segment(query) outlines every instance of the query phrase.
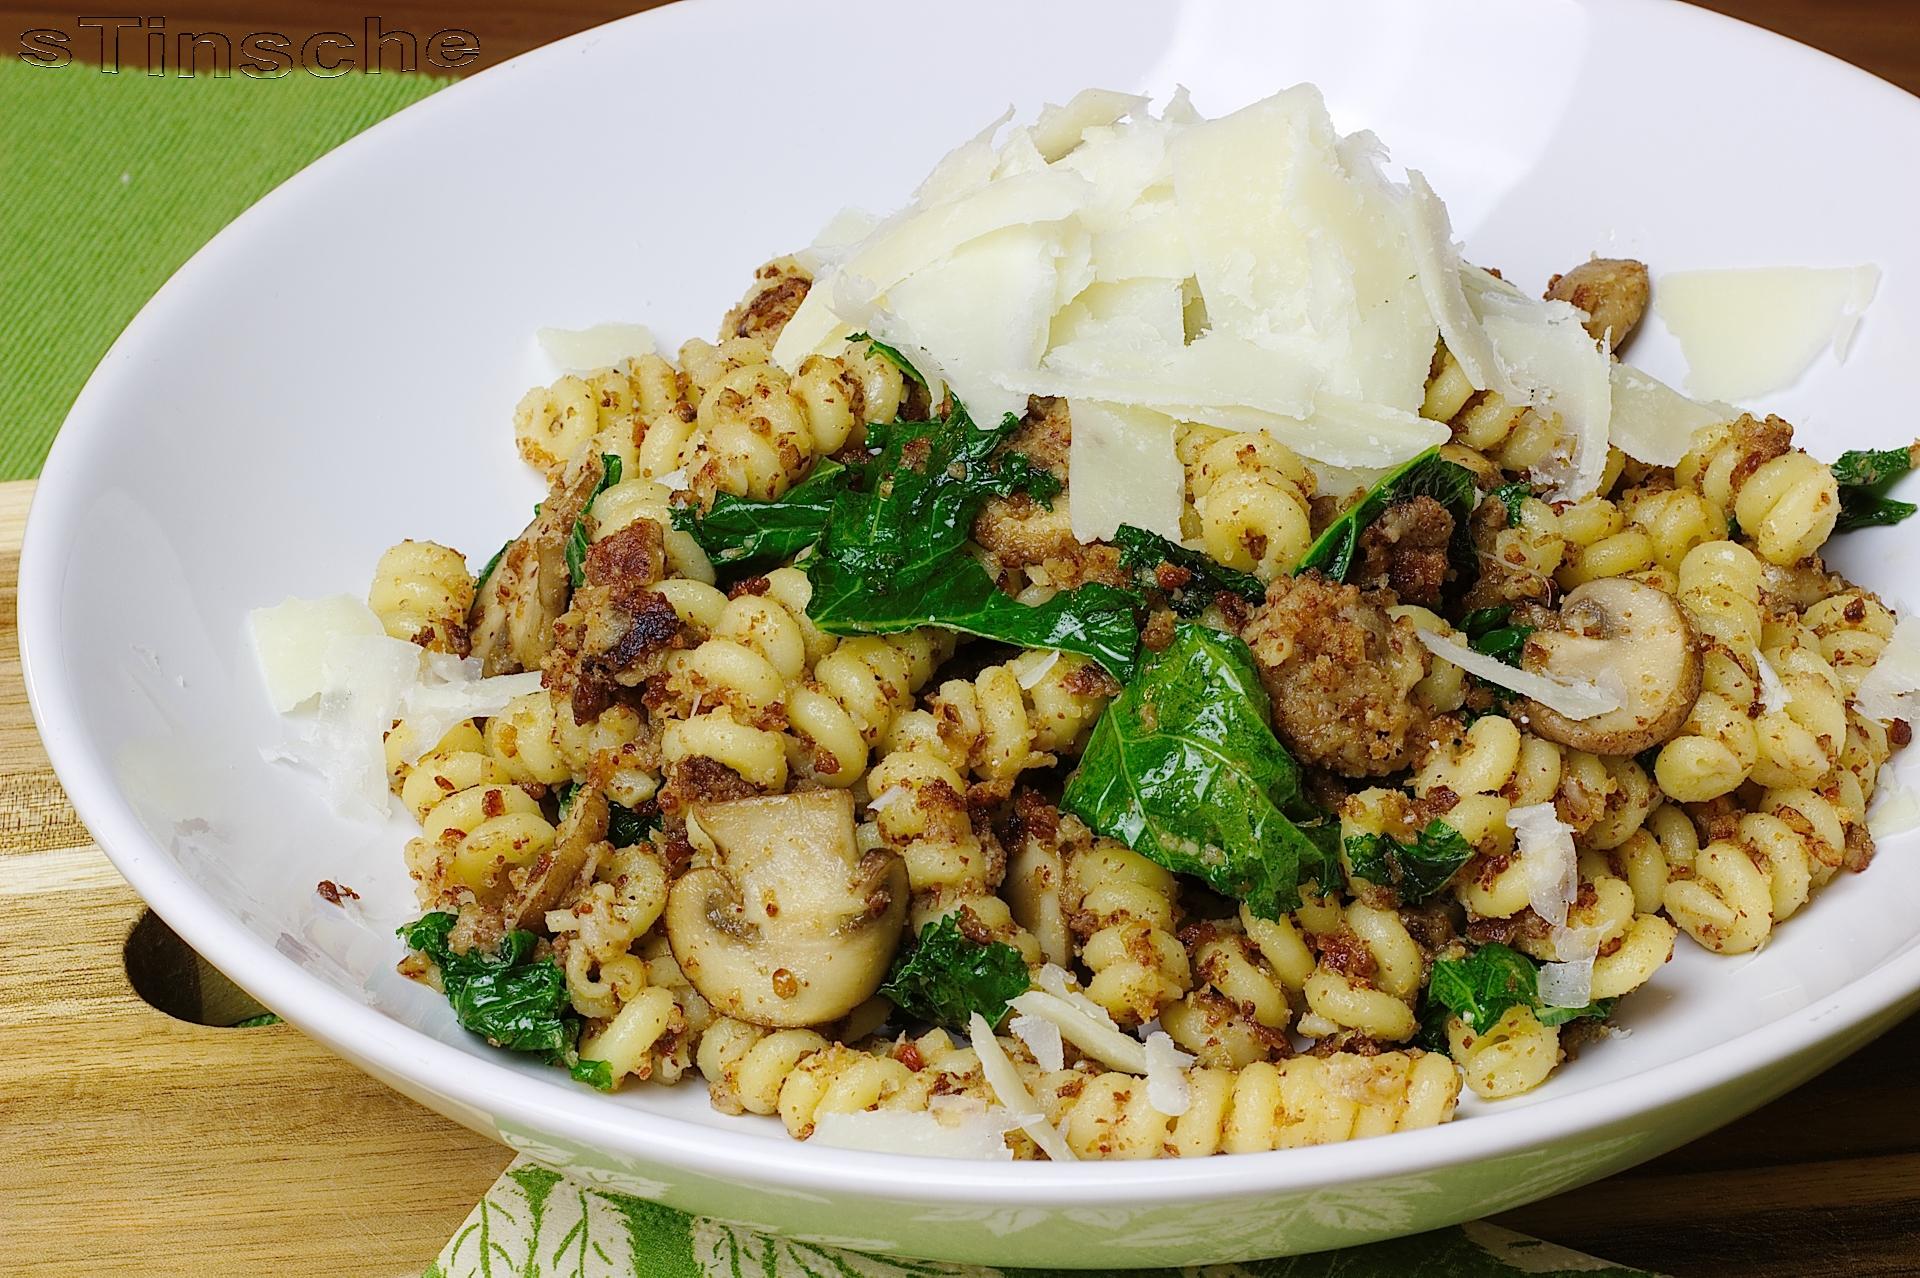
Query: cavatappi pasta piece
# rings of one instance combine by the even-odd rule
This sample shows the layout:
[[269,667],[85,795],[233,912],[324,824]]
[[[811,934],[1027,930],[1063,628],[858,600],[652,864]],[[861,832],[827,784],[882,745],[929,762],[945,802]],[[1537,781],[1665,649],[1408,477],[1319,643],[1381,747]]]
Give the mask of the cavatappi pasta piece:
[[1675,469],[1675,485],[1698,492],[1725,517],[1730,514],[1739,523],[1741,534],[1761,557],[1780,566],[1792,565],[1817,551],[1834,529],[1840,511],[1838,487],[1829,468],[1792,445],[1792,427],[1775,416],[1759,422],[1750,416],[1701,428]]
[[463,557],[456,551],[433,542],[405,540],[384,551],[377,565],[367,601],[389,636],[413,642],[432,651],[465,656],[469,649],[468,617],[476,589]]
[[1596,579],[1625,576],[1646,570],[1655,564],[1655,545],[1646,528],[1628,522],[1620,508],[1604,497],[1590,496],[1559,512],[1558,528],[1565,541],[1564,559],[1554,578],[1562,588],[1569,590]]
[[1114,840],[1093,835],[1077,818],[1064,815],[1059,822],[1059,838],[1064,851],[1067,913],[1080,940],[1079,957],[1092,975],[1086,993],[1125,1028],[1152,1020],[1192,985],[1187,952],[1175,935],[1178,911],[1175,875]]
[[1744,843],[1718,838],[1697,852],[1690,877],[1671,880],[1662,895],[1665,911],[1675,924],[1706,948],[1722,953],[1745,953],[1757,948],[1771,931],[1774,896],[1768,871],[1755,863]]
[[1517,509],[1501,499],[1480,502],[1468,520],[1481,571],[1464,600],[1466,607],[1476,608],[1518,603],[1550,603],[1556,594],[1556,576],[1567,554],[1567,540],[1554,509],[1536,497],[1526,497],[1517,502]]
[[1872,594],[1856,587],[1821,600],[1803,610],[1802,620],[1817,638],[1819,649],[1850,698],[1857,690],[1860,682],[1878,661],[1895,626],[1895,616]]
[[1555,807],[1561,818],[1576,830],[1576,845],[1583,849],[1605,850],[1621,845],[1637,831],[1661,800],[1660,792],[1648,772],[1632,756],[1603,756],[1570,750],[1564,754],[1563,773]]
[[1593,965],[1590,998],[1596,1000],[1618,997],[1642,986],[1671,956],[1676,929],[1658,914],[1636,912],[1635,891],[1624,879],[1601,873],[1583,886],[1578,897],[1569,908],[1565,926],[1541,937],[1524,932],[1517,937],[1518,947],[1542,962],[1570,962],[1592,957]]
[[[1421,705],[1435,714],[1447,714],[1457,710],[1464,704],[1468,686],[1465,672],[1455,665],[1435,656],[1429,674],[1413,687],[1412,696]],[[1444,619],[1429,609],[1419,606],[1402,604],[1387,609],[1389,617],[1406,620],[1417,629],[1442,635],[1453,635],[1453,629]]]
[[592,521],[591,542],[602,541],[632,525],[638,519],[649,519],[661,529],[667,570],[670,576],[691,579],[710,584],[716,579],[714,570],[707,556],[692,535],[674,527],[670,515],[670,489],[649,479],[626,479],[600,492],[589,508]]
[[1449,1017],[1446,1028],[1450,1055],[1459,1068],[1467,1086],[1481,1099],[1496,1100],[1520,1095],[1541,1085],[1557,1066],[1561,1057],[1558,1028],[1542,1025],[1529,1009],[1517,1005],[1509,1008],[1496,1023],[1483,1032],[1475,1032],[1457,1017]]
[[1048,1119],[1063,1128],[1070,1149],[1081,1158],[1131,1159],[1259,1152],[1332,1143],[1436,1125],[1451,1117],[1458,1096],[1459,1076],[1445,1057],[1414,1051],[1366,1056],[1343,1052],[1324,1057],[1302,1056],[1276,1062],[1258,1061],[1239,1070],[1196,1068],[1185,1073],[1189,1101],[1184,1113],[1171,1117],[1152,1108],[1144,1078],[1110,1072],[1081,1080],[1076,1088],[1041,1088]]
[[1727,794],[1748,777],[1760,755],[1751,712],[1758,696],[1757,673],[1762,572],[1756,556],[1735,542],[1722,540],[1700,544],[1684,557],[1678,575],[1678,597],[1688,613],[1704,647],[1701,694],[1679,732],[1660,749],[1654,772],[1664,793],[1681,802],[1702,802]]
[[539,803],[513,782],[507,768],[485,753],[467,749],[429,752],[415,764],[401,787],[402,800],[423,826],[422,834],[407,844],[408,867],[421,888],[423,904],[432,904],[449,891],[467,890],[484,897],[504,891],[510,870],[528,865],[555,844],[555,828],[543,815]]
[[934,668],[953,651],[952,634],[931,628],[883,636],[859,636],[843,639],[814,662],[810,676],[788,690],[785,708],[791,732],[795,740],[794,772],[822,785],[849,787],[865,775],[871,748],[890,733],[899,717],[911,707],[914,694],[931,678]]
[[1307,901],[1293,916],[1301,929],[1310,935],[1319,961],[1303,985],[1307,1011],[1295,1025],[1302,1034],[1317,1038],[1349,1029],[1381,1043],[1405,1042],[1419,1028],[1412,1008],[1425,976],[1425,957],[1396,912],[1352,900],[1343,907],[1333,897]]
[[1016,922],[1006,902],[996,892],[1005,871],[1005,855],[997,845],[989,846],[973,823],[967,801],[967,783],[952,766],[927,751],[911,748],[887,752],[874,766],[868,778],[869,815],[880,844],[898,853],[906,863],[912,895],[909,929],[915,935],[936,919],[965,908],[984,933],[1015,946],[1031,965],[1040,962],[1041,950],[1036,938]]
[[1201,446],[1187,468],[1187,482],[1207,552],[1222,564],[1269,580],[1291,570],[1312,543],[1310,509],[1316,486],[1312,473],[1292,451],[1264,432],[1224,434]]
[[1510,857],[1515,837],[1506,820],[1510,809],[1555,800],[1563,776],[1563,749],[1556,744],[1522,731],[1508,719],[1485,715],[1463,730],[1456,719],[1438,721],[1435,739],[1415,770],[1412,787],[1419,798],[1433,800],[1444,793],[1453,799],[1437,818],[1461,834],[1478,856],[1454,879],[1454,891],[1480,917],[1507,917],[1527,905],[1526,875]]
[[[1564,430],[1558,416],[1542,416],[1528,407],[1508,405],[1500,396],[1490,391],[1474,393],[1448,420],[1455,442],[1484,454],[1508,472],[1523,474],[1548,462],[1563,442]],[[1429,402],[1436,410],[1444,405],[1435,403],[1430,390]]]
[[543,690],[516,697],[497,715],[488,720],[484,735],[487,748],[522,785],[557,786],[573,781],[589,784],[624,806],[635,807],[653,798],[658,789],[658,763],[645,732],[642,714],[624,703],[615,703],[586,723],[577,722],[568,704],[556,700],[551,692]]
[[1698,492],[1686,489],[1633,488],[1622,495],[1619,507],[1630,521],[1645,532],[1655,565],[1667,573],[1677,574],[1685,557],[1697,545],[1727,538],[1727,524],[1723,513]]
[[984,670],[971,680],[948,680],[927,698],[926,709],[899,714],[888,736],[889,749],[918,748],[940,756],[955,769],[991,783],[1011,783],[1023,770],[1052,766],[1063,756],[1077,753],[1117,686],[1092,660],[1077,655],[1036,650]]
[[[1236,921],[1225,921],[1194,927],[1181,935],[1190,939],[1189,961],[1196,988],[1160,1011],[1161,1024],[1175,1043],[1205,1067],[1230,1069],[1291,1053],[1284,1035],[1293,1013],[1286,981]],[[1305,961],[1295,992],[1295,999],[1312,969],[1312,956],[1288,919],[1275,924],[1293,934]]]
[[1442,342],[1437,346],[1420,412],[1427,419],[1444,423],[1451,422],[1477,393],[1462,366]]
[[[544,924],[555,939],[556,954],[567,977],[569,993],[575,1007],[584,1016],[601,1019],[612,1016],[619,994],[610,982],[623,964],[635,961],[632,949],[651,933],[665,909],[670,879],[663,858],[647,843],[627,848],[606,848],[593,867],[593,879],[583,892],[546,914]],[[660,984],[686,985],[674,967],[674,981],[656,980]]]
[[[418,744],[416,740],[417,728],[414,721],[402,720],[386,736],[383,743],[389,786],[393,793],[399,794],[414,765],[406,761],[407,754],[414,752]],[[464,720],[447,731],[429,750],[419,753],[467,751],[487,753],[488,747],[481,731],[472,720]]]
[[1835,671],[1813,645],[1791,642],[1761,654],[1759,659],[1778,682],[1774,705],[1767,702],[1763,693],[1763,712],[1755,722],[1758,757],[1750,775],[1754,782],[1767,786],[1815,785],[1837,765],[1847,737],[1846,693]]

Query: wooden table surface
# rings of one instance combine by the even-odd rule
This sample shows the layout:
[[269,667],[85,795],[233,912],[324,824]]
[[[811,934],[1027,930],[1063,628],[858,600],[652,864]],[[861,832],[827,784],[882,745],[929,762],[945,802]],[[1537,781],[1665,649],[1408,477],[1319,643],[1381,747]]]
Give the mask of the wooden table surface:
[[[126,968],[132,958],[149,996],[180,1013],[220,998],[216,982],[142,919],[145,907],[90,842],[52,775],[26,709],[13,626],[18,545],[32,485],[0,484],[0,1061],[0,1273],[191,1273],[200,1278],[284,1272],[289,1254],[311,1256],[301,1272],[320,1278],[417,1274],[509,1159],[505,1150],[396,1096],[285,1026],[232,1030],[176,1019],[136,994]],[[1920,1274],[1920,1116],[1911,1063],[1920,1053],[1920,1020],[1913,1020],[1798,1092],[1711,1136],[1630,1172],[1503,1216],[1500,1223],[1600,1256],[1686,1278]],[[1920,94],[1920,0],[1714,0],[1715,7],[1827,50]],[[410,1],[380,6],[383,28],[425,35],[454,26],[475,33],[482,50],[469,71],[646,5],[597,0],[479,0],[461,6]],[[359,32],[368,6],[349,0],[195,0],[167,8],[168,31]],[[13,4],[0,9],[0,27],[74,29],[75,10]]]

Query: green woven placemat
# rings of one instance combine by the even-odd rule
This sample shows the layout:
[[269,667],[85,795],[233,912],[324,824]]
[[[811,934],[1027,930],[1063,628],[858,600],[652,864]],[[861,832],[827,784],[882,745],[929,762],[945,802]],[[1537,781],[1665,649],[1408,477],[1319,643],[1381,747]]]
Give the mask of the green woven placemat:
[[115,337],[174,270],[223,226],[281,181],[348,137],[449,82],[441,78],[392,74],[321,79],[298,73],[279,80],[153,77],[131,70],[113,74],[77,62],[63,68],[39,68],[9,58],[0,64],[0,480],[35,476],[72,401]]
[[[297,74],[277,81],[108,74],[84,65],[45,69],[0,62],[0,446],[0,480],[34,477],[71,402],[114,338],[164,280],[215,232],[282,180],[341,141],[448,82],[424,76],[350,76],[325,81]],[[680,1278],[1035,1273],[967,1269],[865,1256],[807,1242],[770,1238],[569,1180],[522,1158],[504,1174],[426,1272],[436,1278],[590,1278]],[[1641,1274],[1483,1224],[1316,1257],[1186,1271],[1253,1278],[1413,1278],[1474,1278],[1516,1274]]]

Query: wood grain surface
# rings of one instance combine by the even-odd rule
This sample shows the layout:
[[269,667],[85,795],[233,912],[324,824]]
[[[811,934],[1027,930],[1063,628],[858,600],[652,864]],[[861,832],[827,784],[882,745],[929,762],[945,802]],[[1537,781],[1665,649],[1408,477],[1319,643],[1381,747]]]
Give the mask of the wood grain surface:
[[[0,1272],[47,1275],[191,1274],[198,1278],[287,1273],[290,1256],[313,1278],[417,1274],[508,1160],[508,1152],[402,1099],[285,1026],[237,1029],[195,1024],[158,1010],[136,994],[125,969],[129,938],[145,907],[90,841],[53,777],[27,711],[14,631],[18,547],[32,485],[0,484],[0,1109]],[[1920,1122],[1911,1063],[1920,1053],[1920,1020],[1912,1021],[1800,1091],[1693,1145],[1607,1181],[1504,1215],[1501,1223],[1593,1254],[1687,1278],[1920,1275]],[[1710,5],[1834,53],[1920,93],[1920,4],[1912,0],[1720,0]],[[478,36],[477,68],[646,5],[595,0],[481,0],[460,6],[414,2],[379,6],[383,28],[426,35],[455,26]],[[166,9],[168,31],[281,32],[358,31],[370,6],[348,0],[198,1]],[[41,5],[0,5],[0,37],[36,26],[73,30],[77,13]],[[195,1001],[174,989],[176,1009]]]

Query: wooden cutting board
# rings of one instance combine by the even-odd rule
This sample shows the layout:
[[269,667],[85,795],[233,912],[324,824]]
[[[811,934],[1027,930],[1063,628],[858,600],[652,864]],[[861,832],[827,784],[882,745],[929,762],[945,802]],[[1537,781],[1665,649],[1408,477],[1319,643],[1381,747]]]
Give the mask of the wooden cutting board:
[[[89,838],[54,778],[28,713],[14,630],[18,549],[33,485],[0,484],[0,1272],[43,1275],[190,1274],[197,1278],[298,1273],[316,1278],[418,1275],[508,1161],[507,1151],[394,1094],[288,1027],[222,1028],[254,1009],[159,926]],[[1637,1170],[1502,1217],[1500,1223],[1605,1258],[1683,1276],[1903,1275],[1920,1273],[1920,1099],[1911,1063],[1920,1053],[1918,1019],[1805,1088],[1726,1130]]]

